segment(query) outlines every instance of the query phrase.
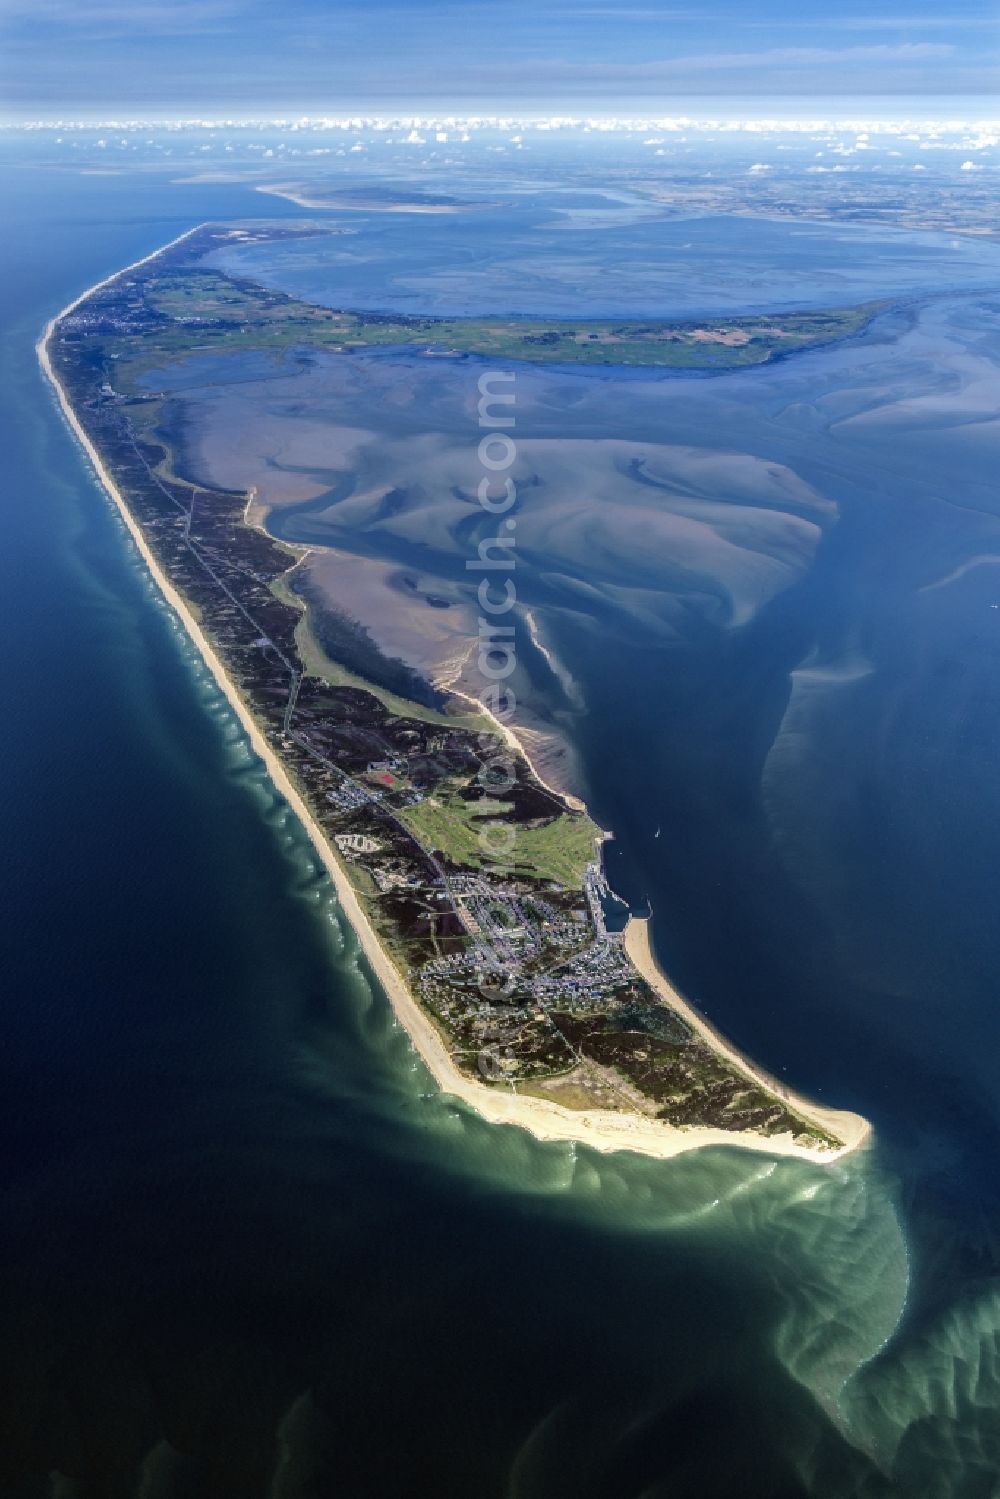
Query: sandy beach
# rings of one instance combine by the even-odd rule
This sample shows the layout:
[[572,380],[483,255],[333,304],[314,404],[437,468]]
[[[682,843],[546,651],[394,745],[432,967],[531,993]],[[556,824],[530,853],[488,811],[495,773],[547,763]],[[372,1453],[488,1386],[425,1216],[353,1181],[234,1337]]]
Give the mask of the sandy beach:
[[257,185],[255,190],[261,193],[286,199],[298,206],[312,210],[331,211],[350,211],[368,213],[451,214],[467,211],[463,206],[447,204],[426,204],[418,202],[346,201],[325,199],[310,193],[305,183],[270,183]]
[[[632,919],[625,939],[630,958],[653,986],[717,1052],[780,1097],[802,1117],[827,1129],[846,1142],[840,1151],[823,1150],[798,1144],[790,1134],[772,1137],[707,1128],[676,1128],[652,1119],[606,1111],[570,1111],[554,1103],[493,1089],[462,1076],[454,1065],[439,1034],[413,998],[406,983],[385,952],[340,863],[278,757],[274,754],[187,604],[160,567],[114,481],[77,418],[51,364],[48,345],[56,324],[91,294],[161,254],[166,245],[88,288],[48,323],[37,347],[40,364],[56,393],[62,412],[119,512],[154,581],[198,649],[266,767],[272,781],[301,822],[332,881],[341,906],[374,973],[422,1059],[443,1092],[463,1102],[488,1121],[516,1125],[544,1141],[578,1142],[602,1151],[630,1150],[662,1159],[710,1145],[723,1145],[828,1163],[863,1145],[870,1132],[867,1122],[856,1115],[827,1110],[793,1095],[751,1064],[713,1030],[675,991],[652,959],[646,922]],[[513,745],[518,741],[503,724],[497,727]],[[174,246],[196,232],[197,226],[169,243]]]
[[857,1149],[865,1143],[871,1134],[871,1125],[861,1116],[850,1112],[827,1108],[791,1091],[777,1079],[752,1062],[722,1036],[677,990],[657,964],[651,948],[649,919],[632,916],[627,926],[624,939],[626,951],[635,966],[651,986],[691,1027],[716,1052],[767,1090],[774,1093],[805,1120],[837,1136],[845,1142],[845,1152]]

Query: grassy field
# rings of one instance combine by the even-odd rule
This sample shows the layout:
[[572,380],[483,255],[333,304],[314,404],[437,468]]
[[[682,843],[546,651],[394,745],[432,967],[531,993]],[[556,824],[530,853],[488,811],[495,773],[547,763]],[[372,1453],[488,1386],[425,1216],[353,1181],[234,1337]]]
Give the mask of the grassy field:
[[[470,353],[532,362],[654,366],[700,369],[726,369],[762,363],[781,354],[848,336],[862,328],[876,309],[876,304],[837,310],[697,320],[577,320],[521,318],[422,318],[339,311],[318,307],[210,270],[170,269],[148,286],[149,305],[175,321],[152,329],[140,341],[145,364],[153,350],[163,358],[199,349],[212,351],[317,347],[343,352],[375,347],[409,347],[434,352]],[[136,357],[136,339],[121,340],[122,350]]]
[[[581,888],[585,866],[595,858],[594,840],[599,830],[586,816],[565,814],[540,825],[518,825],[512,865],[517,872],[573,888]],[[398,816],[424,845],[444,854],[453,861],[476,869],[489,862],[479,842],[484,820],[476,814],[476,805],[462,799],[461,791],[468,781],[455,780],[414,806],[399,809]],[[490,732],[491,721],[471,714],[450,716],[397,696],[346,670],[328,657],[309,629],[308,612],[304,610],[296,630],[297,650],[306,672],[331,683],[361,688],[377,697],[392,713],[450,727]],[[302,599],[278,579],[272,589],[282,601],[302,609]]]
[[[587,816],[565,813],[541,825],[521,824],[516,826],[516,838],[512,851],[512,866],[515,872],[577,889],[581,888],[585,866],[595,858],[594,840],[599,831]],[[477,814],[476,803],[463,800],[460,793],[464,782],[454,781],[437,788],[435,794],[414,806],[402,808],[398,815],[424,845],[443,854],[455,863],[474,868],[489,866],[491,862],[479,842],[485,819]]]

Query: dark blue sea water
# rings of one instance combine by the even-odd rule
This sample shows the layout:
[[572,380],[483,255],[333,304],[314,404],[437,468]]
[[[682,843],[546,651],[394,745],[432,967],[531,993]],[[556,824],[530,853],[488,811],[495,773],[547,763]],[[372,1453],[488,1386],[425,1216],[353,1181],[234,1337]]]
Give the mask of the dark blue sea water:
[[[46,318],[86,285],[206,217],[260,215],[262,198],[235,184],[186,185],[134,171],[111,176],[29,173],[15,158],[3,170],[3,518],[3,953],[2,1222],[0,1226],[0,1492],[7,1496],[332,1499],[631,1499],[993,1495],[999,1466],[997,1208],[989,1183],[997,1137],[991,815],[975,818],[994,765],[988,608],[924,621],[902,611],[897,558],[915,528],[936,523],[925,499],[857,497],[817,568],[830,611],[879,661],[874,702],[831,713],[829,751],[863,731],[873,772],[847,819],[854,871],[866,835],[870,866],[856,892],[837,890],[838,931],[817,931],[815,905],[768,853],[753,794],[763,745],[787,708],[789,670],[815,642],[816,601],[792,591],[704,675],[652,655],[665,733],[650,738],[636,769],[659,784],[673,832],[655,848],[615,766],[623,730],[639,723],[627,685],[595,654],[587,760],[599,810],[619,831],[622,887],[660,912],[658,934],[686,982],[749,1049],[777,1067],[795,993],[822,1021],[795,1027],[788,1076],[896,1125],[869,1155],[826,1169],[734,1151],[701,1152],[666,1164],[539,1143],[485,1124],[436,1095],[367,973],[303,835],[269,785],[69,437],[37,369],[33,344]],[[863,921],[891,832],[911,879],[891,892],[912,932],[908,963],[872,971],[881,950]],[[835,1044],[839,980],[866,954],[871,1004],[852,988],[841,1009],[847,1046]],[[915,707],[917,666],[938,684],[940,739],[928,739],[927,683]],[[939,521],[941,558],[955,567],[949,523]],[[795,786],[795,807],[823,796],[811,782]]]

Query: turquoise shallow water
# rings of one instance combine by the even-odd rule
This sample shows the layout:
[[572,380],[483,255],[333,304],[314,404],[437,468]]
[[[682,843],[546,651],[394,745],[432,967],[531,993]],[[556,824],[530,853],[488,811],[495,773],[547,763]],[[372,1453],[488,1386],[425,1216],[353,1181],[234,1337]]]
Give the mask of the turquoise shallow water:
[[997,1299],[993,1204],[925,1190],[920,1152],[896,1147],[826,1169],[723,1150],[662,1164],[550,1145],[486,1125],[435,1095],[358,956],[302,833],[274,794],[176,623],[157,597],[40,382],[32,346],[42,321],[82,287],[203,218],[260,211],[239,186],[181,187],[138,174],[34,180],[15,164],[5,172],[4,514],[3,799],[4,1084],[0,1097],[4,1206],[0,1238],[0,1485],[5,1496],[441,1496],[523,1499],[626,1499],[630,1496],[988,1496],[997,1464]]

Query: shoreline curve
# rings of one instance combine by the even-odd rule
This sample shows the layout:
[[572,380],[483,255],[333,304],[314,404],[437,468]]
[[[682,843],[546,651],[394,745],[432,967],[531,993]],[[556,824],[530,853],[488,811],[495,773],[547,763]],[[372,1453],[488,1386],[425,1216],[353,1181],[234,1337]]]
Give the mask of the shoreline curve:
[[63,415],[121,517],[151,577],[201,655],[265,767],[273,784],[296,816],[330,877],[342,910],[395,1015],[443,1094],[463,1102],[487,1122],[521,1127],[540,1141],[579,1144],[604,1152],[626,1150],[662,1159],[709,1146],[724,1146],[829,1164],[862,1147],[872,1134],[870,1124],[858,1115],[825,1109],[786,1090],[732,1046],[684,1001],[655,963],[649,945],[647,920],[632,917],[625,934],[625,947],[640,972],[704,1039],[735,1066],[787,1102],[805,1120],[819,1125],[845,1140],[841,1149],[830,1150],[802,1145],[788,1132],[775,1136],[697,1126],[680,1127],[635,1114],[620,1114],[605,1110],[572,1111],[547,1100],[489,1088],[461,1075],[438,1033],[412,996],[405,981],[385,951],[344,870],[278,756],[272,750],[192,612],[154,556],[117,485],[77,417],[49,357],[49,343],[58,323],[91,295],[188,238],[205,226],[200,223],[150,253],[94,283],[49,320],[35,348],[41,368],[55,393]]

